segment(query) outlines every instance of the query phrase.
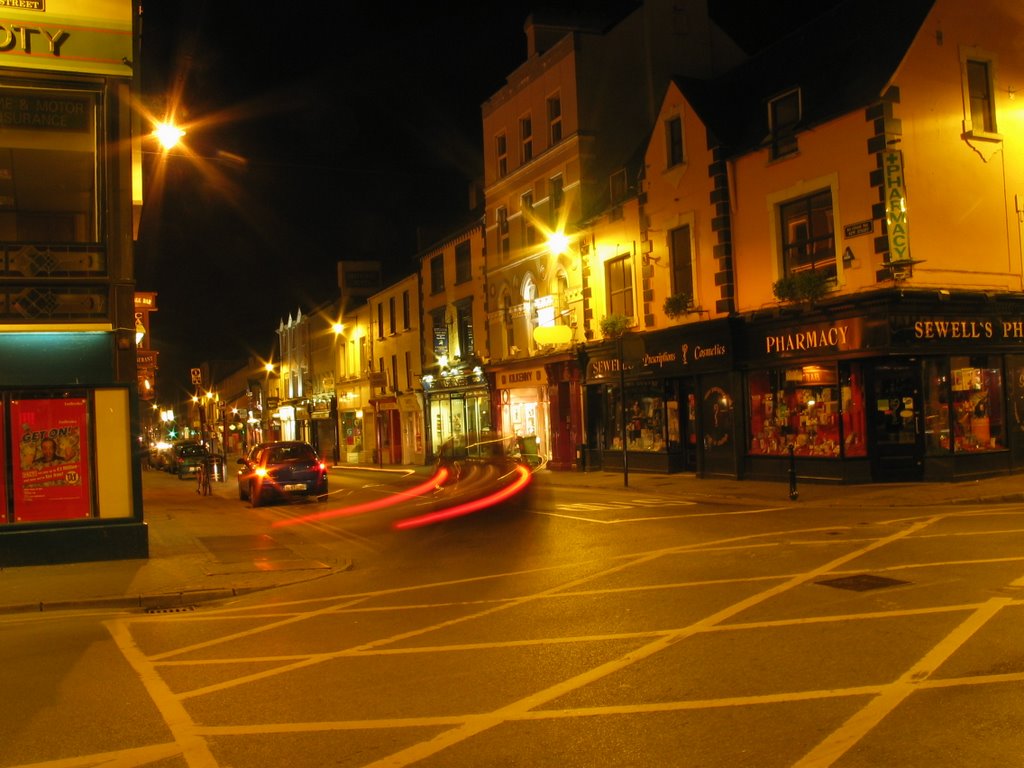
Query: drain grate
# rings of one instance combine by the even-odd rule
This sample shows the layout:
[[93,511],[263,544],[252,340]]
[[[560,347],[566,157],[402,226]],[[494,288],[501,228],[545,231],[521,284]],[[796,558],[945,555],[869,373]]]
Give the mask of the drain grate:
[[145,614],[156,614],[179,613],[195,611],[196,607],[192,604],[187,606],[165,607],[153,608],[153,607],[145,609]]
[[851,576],[819,581],[814,583],[821,585],[835,588],[861,592],[907,584],[911,582],[867,574],[859,574]]

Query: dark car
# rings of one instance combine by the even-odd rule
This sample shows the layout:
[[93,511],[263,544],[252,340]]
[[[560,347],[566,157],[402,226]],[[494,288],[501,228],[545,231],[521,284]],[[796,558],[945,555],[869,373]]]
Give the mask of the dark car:
[[277,441],[257,445],[243,458],[239,458],[238,487],[240,500],[249,500],[253,508],[271,499],[281,499],[296,496],[315,496],[319,502],[325,499],[328,491],[327,467],[310,444],[300,441]]
[[207,448],[199,443],[186,443],[173,446],[170,471],[178,476],[179,480],[195,477],[201,465],[210,460],[211,456]]

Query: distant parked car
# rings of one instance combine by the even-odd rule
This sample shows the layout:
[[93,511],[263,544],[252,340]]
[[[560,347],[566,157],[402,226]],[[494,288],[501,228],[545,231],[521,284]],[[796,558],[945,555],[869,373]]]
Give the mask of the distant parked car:
[[319,501],[326,499],[328,490],[327,465],[320,458],[312,445],[301,441],[276,441],[257,445],[244,457],[239,459],[238,486],[240,500],[248,500],[254,508],[272,499],[281,499],[297,496],[313,496]]
[[179,480],[187,479],[195,476],[198,472],[201,465],[210,460],[211,456],[207,448],[199,443],[190,443],[176,446],[173,451],[173,467],[172,472],[178,476]]

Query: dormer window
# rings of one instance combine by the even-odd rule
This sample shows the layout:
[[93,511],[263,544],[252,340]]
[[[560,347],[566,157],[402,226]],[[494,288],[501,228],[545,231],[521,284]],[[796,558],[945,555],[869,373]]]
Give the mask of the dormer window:
[[771,142],[770,155],[772,160],[794,154],[797,150],[796,130],[802,116],[802,109],[801,98],[799,89],[794,89],[769,101],[769,112],[768,116]]

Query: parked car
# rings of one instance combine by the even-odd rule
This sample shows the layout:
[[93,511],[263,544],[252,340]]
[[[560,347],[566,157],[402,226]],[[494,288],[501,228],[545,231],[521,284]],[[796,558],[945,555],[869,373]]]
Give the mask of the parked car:
[[320,458],[311,444],[301,441],[276,441],[257,445],[244,457],[239,459],[238,483],[239,499],[248,500],[254,508],[271,499],[280,499],[298,496],[314,496],[319,501],[325,500],[328,491],[327,466]]
[[176,445],[173,451],[172,472],[178,476],[179,480],[187,479],[196,476],[200,466],[211,459],[210,453],[206,447],[198,443],[185,443],[187,444]]

